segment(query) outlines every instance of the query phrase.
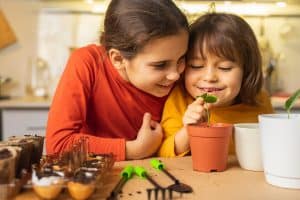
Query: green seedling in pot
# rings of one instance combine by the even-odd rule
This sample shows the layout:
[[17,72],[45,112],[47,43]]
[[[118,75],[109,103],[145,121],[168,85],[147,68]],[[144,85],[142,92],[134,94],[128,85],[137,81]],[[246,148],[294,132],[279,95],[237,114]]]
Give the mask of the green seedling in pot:
[[[203,98],[204,102],[207,103],[215,103],[217,101],[217,97],[213,95],[210,95],[206,93],[202,94],[201,96],[197,96],[198,99],[199,97]],[[207,113],[207,125],[210,126],[210,113],[208,108],[205,108]]]
[[290,118],[290,111],[293,106],[298,98],[300,97],[300,89],[299,89],[287,99],[285,103],[285,110],[286,110],[288,114],[288,118]]

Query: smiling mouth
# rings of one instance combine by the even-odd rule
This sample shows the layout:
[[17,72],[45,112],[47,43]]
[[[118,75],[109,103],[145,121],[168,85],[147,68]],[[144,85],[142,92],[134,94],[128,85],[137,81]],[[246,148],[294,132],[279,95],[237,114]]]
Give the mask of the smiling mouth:
[[212,92],[218,92],[223,90],[223,88],[217,88],[211,87],[207,87],[203,88],[205,87],[200,87],[199,89],[205,92],[211,93]]
[[172,84],[158,84],[159,86],[165,88],[169,88],[173,86],[173,82]]

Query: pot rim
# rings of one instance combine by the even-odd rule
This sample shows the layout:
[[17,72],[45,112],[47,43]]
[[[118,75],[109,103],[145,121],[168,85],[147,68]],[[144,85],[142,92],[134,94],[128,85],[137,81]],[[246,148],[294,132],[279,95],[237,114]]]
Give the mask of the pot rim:
[[259,123],[253,122],[255,123],[238,123],[234,124],[234,128],[241,129],[248,129],[252,130],[255,129],[259,129]]
[[207,128],[218,128],[229,127],[233,127],[233,124],[225,123],[211,123],[210,126],[209,125],[208,127],[206,122],[198,124],[189,124],[188,126],[196,127]]
[[276,113],[272,114],[261,114],[258,116],[259,120],[260,123],[260,120],[264,119],[265,120],[290,120],[288,121],[296,120],[300,120],[300,114],[295,113],[291,113],[290,116],[290,118],[288,118],[288,114],[286,113]]
[[[192,137],[196,137],[215,138],[221,138],[226,137],[231,135],[233,130],[233,125],[228,123],[213,123],[213,125],[218,125],[216,126],[207,126],[207,123],[203,123],[199,124],[196,124],[188,125],[187,130],[189,136]],[[192,132],[188,130],[191,128],[196,128],[203,131],[199,131],[191,133]],[[217,131],[221,130],[223,129],[230,129],[229,134],[227,134],[228,130],[224,135],[224,131],[220,132]],[[207,133],[208,130],[215,130],[211,133]]]

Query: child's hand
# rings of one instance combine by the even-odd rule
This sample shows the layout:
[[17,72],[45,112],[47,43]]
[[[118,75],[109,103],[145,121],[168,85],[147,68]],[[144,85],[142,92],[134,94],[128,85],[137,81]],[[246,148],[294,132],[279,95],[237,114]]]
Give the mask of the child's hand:
[[183,117],[183,124],[185,125],[192,124],[196,124],[200,122],[204,122],[206,120],[207,116],[206,109],[205,111],[205,106],[203,98],[197,98],[195,101],[188,106],[186,111]]
[[143,123],[138,133],[136,140],[132,141],[134,145],[130,146],[130,145],[126,143],[126,148],[127,154],[129,153],[133,156],[127,155],[128,158],[132,157],[132,159],[138,159],[150,156],[154,154],[156,152],[160,145],[162,141],[163,136],[162,129],[161,125],[157,122],[152,120],[151,118],[151,114],[147,113],[145,113],[143,119]]
[[142,151],[144,152],[145,156],[149,156],[156,152],[162,141],[163,136],[162,129],[161,125],[157,122],[152,120],[151,118],[151,114],[147,113],[145,113],[143,119],[143,123],[138,133],[136,140],[140,145]]

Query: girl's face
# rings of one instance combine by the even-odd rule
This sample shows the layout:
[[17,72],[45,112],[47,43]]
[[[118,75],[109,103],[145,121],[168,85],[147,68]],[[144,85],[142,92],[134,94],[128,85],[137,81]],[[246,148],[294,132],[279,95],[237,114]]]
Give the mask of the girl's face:
[[217,103],[214,103],[215,106],[228,106],[233,104],[235,99],[239,93],[241,88],[243,73],[243,68],[236,63],[229,60],[205,53],[207,59],[203,59],[200,53],[194,51],[187,59],[187,67],[185,73],[185,86],[190,95],[195,98],[205,93],[209,93],[218,97]]
[[185,66],[185,55],[187,50],[188,38],[188,34],[185,30],[178,33],[178,34],[161,38],[150,40],[138,54],[134,58],[130,60],[125,59],[125,63],[123,69],[118,71],[122,77],[126,80],[131,83],[136,87],[145,92],[157,97],[161,97],[165,96],[169,93],[173,86],[175,82],[179,79],[180,75],[184,70]]

